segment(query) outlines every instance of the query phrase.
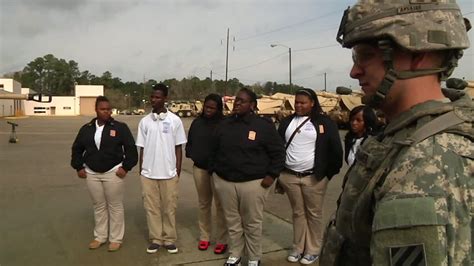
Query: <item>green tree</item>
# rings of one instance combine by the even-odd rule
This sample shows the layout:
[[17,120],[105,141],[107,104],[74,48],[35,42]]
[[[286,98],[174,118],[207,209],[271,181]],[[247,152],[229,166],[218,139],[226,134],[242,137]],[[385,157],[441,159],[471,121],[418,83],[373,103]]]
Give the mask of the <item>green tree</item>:
[[17,77],[24,87],[28,87],[39,92],[50,93],[53,95],[72,95],[76,79],[81,75],[77,64],[74,60],[67,61],[63,59],[57,59],[53,54],[48,54],[43,57],[39,57],[27,64],[21,73],[22,74]]

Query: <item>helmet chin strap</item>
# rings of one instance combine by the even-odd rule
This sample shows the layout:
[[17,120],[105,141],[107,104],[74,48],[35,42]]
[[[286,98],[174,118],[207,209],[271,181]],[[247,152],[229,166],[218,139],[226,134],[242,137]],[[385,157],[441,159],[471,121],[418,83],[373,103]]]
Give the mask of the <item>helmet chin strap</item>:
[[390,40],[378,40],[378,46],[381,50],[385,68],[385,75],[382,81],[374,95],[368,96],[363,98],[363,103],[376,108],[380,108],[380,107],[389,91],[397,79],[398,76],[393,67],[393,48],[392,44]]
[[376,108],[380,108],[383,102],[388,94],[394,83],[397,79],[402,80],[435,74],[439,74],[442,80],[444,80],[450,76],[457,64],[458,60],[462,57],[463,51],[459,50],[453,51],[448,54],[443,67],[438,68],[422,69],[407,71],[396,71],[393,66],[393,43],[389,40],[378,40],[378,46],[381,50],[385,68],[385,75],[382,81],[374,95],[368,96],[363,98],[363,103]]

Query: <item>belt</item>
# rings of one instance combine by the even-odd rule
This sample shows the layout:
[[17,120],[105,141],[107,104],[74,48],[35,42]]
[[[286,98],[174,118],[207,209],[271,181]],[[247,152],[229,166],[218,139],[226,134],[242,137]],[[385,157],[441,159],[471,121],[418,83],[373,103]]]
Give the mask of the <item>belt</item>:
[[298,177],[303,177],[311,175],[315,172],[311,170],[309,170],[301,172],[294,171],[290,169],[286,168],[285,167],[284,171],[289,173]]

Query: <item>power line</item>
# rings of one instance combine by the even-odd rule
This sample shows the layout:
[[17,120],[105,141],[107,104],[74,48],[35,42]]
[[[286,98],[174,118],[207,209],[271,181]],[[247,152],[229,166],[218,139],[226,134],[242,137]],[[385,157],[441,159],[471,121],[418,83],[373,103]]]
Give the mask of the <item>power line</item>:
[[327,17],[334,14],[338,13],[342,13],[342,10],[338,10],[323,15],[318,17],[313,18],[296,23],[288,25],[278,28],[265,32],[260,33],[258,34],[252,35],[238,39],[235,40],[235,42],[243,41],[256,38],[261,36],[280,31],[297,26],[311,22],[315,21],[322,18]]
[[[261,61],[257,63],[241,67],[229,70],[229,72],[233,72],[249,68],[257,66],[272,60],[287,54],[287,52],[284,52],[275,56]],[[316,47],[308,48],[303,49],[293,50],[295,52],[299,52],[313,50],[321,49],[331,47],[339,46],[338,44],[334,44],[332,45],[328,45]]]
[[264,60],[254,64],[241,67],[229,70],[229,72],[232,72],[241,70],[256,66],[267,62],[287,54],[287,52],[284,52],[275,56]]
[[324,75],[324,71],[323,73],[321,73],[314,75],[302,78],[296,78],[296,80],[301,81],[301,80],[305,80],[313,78],[320,76],[323,76]]
[[293,52],[299,52],[313,50],[321,49],[326,48],[339,46],[339,44],[331,44],[333,45],[328,45],[316,47],[308,48],[293,50]]

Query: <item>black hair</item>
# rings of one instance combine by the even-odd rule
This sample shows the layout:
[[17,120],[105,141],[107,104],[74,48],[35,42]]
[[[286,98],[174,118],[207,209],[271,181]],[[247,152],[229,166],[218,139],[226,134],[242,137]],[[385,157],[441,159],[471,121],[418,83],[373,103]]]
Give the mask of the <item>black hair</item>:
[[96,99],[95,104],[95,108],[97,108],[100,102],[106,102],[110,103],[110,102],[107,97],[103,96],[98,96]]
[[163,95],[167,97],[168,95],[168,90],[169,90],[168,86],[162,83],[157,83],[152,86],[152,89],[155,91],[162,91]]
[[[216,118],[222,118],[223,116],[223,105],[222,98],[221,96],[217,94],[211,93],[205,97],[204,104],[208,101],[212,101],[216,102],[217,106],[217,109]],[[204,114],[204,112],[202,112],[201,116],[205,115]]]
[[257,103],[257,95],[253,91],[246,87],[239,89],[239,92],[243,92],[247,94],[251,99],[251,102]]
[[345,159],[347,163],[347,156],[348,158],[349,151],[352,146],[357,138],[356,134],[351,130],[350,122],[355,115],[362,111],[363,111],[363,115],[365,131],[362,137],[365,139],[370,135],[374,135],[378,132],[377,119],[374,109],[368,106],[364,105],[359,105],[351,110],[349,116],[349,130],[346,134],[344,139],[345,153]]
[[246,87],[245,87],[241,89],[237,92],[243,92],[247,94],[250,98],[250,101],[254,103],[255,103],[255,109],[257,109],[257,95],[253,91]]
[[352,109],[349,115],[349,121],[351,121],[354,116],[361,111],[363,111],[363,115],[364,123],[366,131],[366,134],[370,135],[377,130],[377,117],[373,108],[370,107],[365,105],[361,105]]
[[324,112],[323,111],[320,105],[318,98],[316,94],[312,89],[305,88],[299,90],[295,93],[295,97],[297,95],[303,95],[310,98],[314,103],[314,105],[312,108],[310,115],[313,119],[314,118],[322,114]]

